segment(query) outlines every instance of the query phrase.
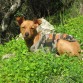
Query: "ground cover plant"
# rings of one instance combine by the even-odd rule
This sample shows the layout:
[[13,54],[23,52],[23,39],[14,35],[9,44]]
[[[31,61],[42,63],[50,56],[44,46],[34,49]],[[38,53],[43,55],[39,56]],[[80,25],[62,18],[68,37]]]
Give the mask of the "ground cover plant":
[[[45,53],[41,51],[34,53],[28,52],[28,50],[25,44],[24,40],[20,39],[19,40],[13,39],[12,40],[4,45],[0,45],[0,83],[83,83],[83,60],[80,59],[82,58],[74,57],[70,57],[66,55],[65,54],[59,57],[55,57],[55,55],[49,52],[50,53]],[[54,25],[57,33],[58,32],[67,33],[73,35],[82,45],[83,41],[83,16],[79,16],[79,17],[73,19],[69,19],[67,23],[63,26],[64,25],[61,25],[57,27]],[[15,55],[8,59],[2,59],[2,55],[3,56],[6,54],[13,54]],[[83,46],[80,47],[83,49]]]

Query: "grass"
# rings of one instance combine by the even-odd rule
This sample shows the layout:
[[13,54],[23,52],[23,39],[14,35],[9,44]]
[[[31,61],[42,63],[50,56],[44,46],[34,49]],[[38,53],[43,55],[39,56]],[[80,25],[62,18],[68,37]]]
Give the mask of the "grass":
[[[30,52],[29,53],[24,41],[25,40],[20,39],[18,40],[12,39],[12,40],[4,45],[0,45],[0,83],[83,83],[83,60],[82,60],[77,57],[70,57],[66,55],[62,55],[62,56],[56,58],[53,54],[49,52],[50,53],[45,53],[41,51],[33,53]],[[83,16],[79,16],[79,17],[73,19],[69,19],[67,23],[63,26],[61,25],[57,27],[55,25],[56,32],[67,33],[73,35],[82,45],[83,41],[83,32],[82,34],[83,28],[83,20],[82,22]],[[9,53],[14,54],[15,54],[15,56],[8,59],[6,59],[2,60],[2,56]],[[80,47],[83,48],[83,46]]]

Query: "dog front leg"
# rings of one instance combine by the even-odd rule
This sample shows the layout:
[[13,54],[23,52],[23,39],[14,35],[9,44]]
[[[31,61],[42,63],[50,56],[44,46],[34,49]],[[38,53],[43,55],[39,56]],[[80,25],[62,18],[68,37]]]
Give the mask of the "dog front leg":
[[33,52],[37,51],[38,49],[41,45],[45,37],[45,35],[41,34],[39,40],[31,46],[30,51]]
[[36,51],[35,48],[35,44],[33,44],[30,48],[31,53],[32,52]]

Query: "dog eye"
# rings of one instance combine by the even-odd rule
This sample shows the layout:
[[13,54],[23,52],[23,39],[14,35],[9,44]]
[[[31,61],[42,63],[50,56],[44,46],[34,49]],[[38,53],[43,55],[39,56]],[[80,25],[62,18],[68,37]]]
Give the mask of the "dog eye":
[[21,27],[24,28],[26,27]]

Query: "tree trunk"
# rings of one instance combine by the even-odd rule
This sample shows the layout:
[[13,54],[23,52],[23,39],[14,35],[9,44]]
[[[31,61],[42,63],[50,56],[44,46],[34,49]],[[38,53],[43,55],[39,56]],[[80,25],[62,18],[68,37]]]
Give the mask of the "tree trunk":
[[2,18],[1,27],[2,31],[6,30],[9,26],[14,16],[14,15],[21,6],[24,0],[16,0],[14,4],[13,4],[5,15],[3,19]]
[[81,1],[80,4],[80,14],[83,15],[83,1]]

